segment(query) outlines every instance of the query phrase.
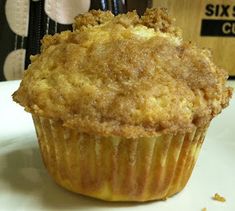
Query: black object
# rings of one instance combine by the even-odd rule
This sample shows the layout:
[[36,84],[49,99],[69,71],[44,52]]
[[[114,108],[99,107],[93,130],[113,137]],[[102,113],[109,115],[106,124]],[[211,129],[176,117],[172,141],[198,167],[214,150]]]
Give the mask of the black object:
[[30,62],[29,57],[31,56],[29,55],[34,55],[38,53],[40,48],[40,41],[43,36],[43,30],[42,32],[43,22],[43,8],[44,0],[41,0],[37,1],[30,1],[29,23],[29,25],[28,29],[29,29],[28,33],[28,37],[26,49],[26,53],[25,66],[27,67]]
[[112,13],[116,15],[121,13],[125,13],[126,11],[126,1],[118,0],[91,0],[90,9],[94,9],[97,10],[99,9],[104,11],[108,10],[112,11]]
[[235,37],[235,20],[227,20],[209,19],[204,19],[202,20],[201,29],[201,36],[209,36],[226,37]]
[[151,8],[152,6],[152,0],[139,0],[141,1],[133,0],[127,0],[126,2],[126,6],[128,11],[136,10],[139,15],[143,15],[144,11],[145,13],[146,8]]

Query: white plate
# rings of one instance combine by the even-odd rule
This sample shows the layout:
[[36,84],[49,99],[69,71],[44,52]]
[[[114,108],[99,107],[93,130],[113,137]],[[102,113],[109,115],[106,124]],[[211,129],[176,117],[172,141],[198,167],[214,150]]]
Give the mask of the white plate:
[[[117,203],[105,202],[93,199],[76,194],[71,193],[57,186],[48,175],[42,163],[35,134],[31,117],[20,106],[13,102],[10,95],[18,88],[19,81],[1,82],[0,85],[0,209],[5,211],[12,210],[82,210],[90,211],[109,210],[121,209],[126,210],[184,211],[200,211],[205,207],[210,211],[235,211],[235,137],[235,96],[232,100],[229,107],[220,115],[215,119],[211,125],[197,163],[192,176],[186,188],[180,193],[165,201],[146,203]],[[210,199],[215,193],[219,193],[226,198],[226,202],[223,203]]]

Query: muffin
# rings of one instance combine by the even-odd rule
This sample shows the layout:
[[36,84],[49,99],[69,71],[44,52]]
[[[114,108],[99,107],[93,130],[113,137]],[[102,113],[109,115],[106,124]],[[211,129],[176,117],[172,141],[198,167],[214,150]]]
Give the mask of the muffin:
[[212,61],[211,54],[208,50],[198,48],[190,42],[183,41],[181,30],[174,26],[174,22],[167,14],[165,9],[148,9],[143,16],[139,17],[135,12],[114,16],[111,12],[91,11],[76,17],[73,31],[66,31],[59,34],[45,36],[42,41],[41,54],[31,57],[31,64],[25,73],[19,88],[13,95],[14,100],[22,105],[33,117],[43,161],[50,175],[58,184],[67,189],[81,194],[109,201],[142,201],[166,199],[184,188],[192,172],[205,136],[210,121],[226,107],[232,94],[232,89],[226,86],[227,72],[215,65]]

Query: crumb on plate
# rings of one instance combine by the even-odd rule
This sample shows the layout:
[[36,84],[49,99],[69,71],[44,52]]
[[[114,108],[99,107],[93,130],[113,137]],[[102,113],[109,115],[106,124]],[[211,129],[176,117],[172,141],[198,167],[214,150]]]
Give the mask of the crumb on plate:
[[207,208],[204,208],[200,211],[207,211]]
[[212,198],[214,200],[222,202],[225,202],[227,200],[225,198],[217,193],[216,192]]

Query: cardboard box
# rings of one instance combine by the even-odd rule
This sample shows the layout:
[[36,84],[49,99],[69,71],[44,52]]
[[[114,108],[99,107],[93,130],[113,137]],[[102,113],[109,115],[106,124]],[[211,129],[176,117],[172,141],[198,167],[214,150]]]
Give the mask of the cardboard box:
[[153,7],[164,7],[168,8],[169,14],[176,18],[176,24],[183,29],[183,35],[185,39],[197,43],[198,46],[207,48],[211,49],[215,63],[228,71],[231,77],[231,78],[235,78],[235,0],[153,0]]

